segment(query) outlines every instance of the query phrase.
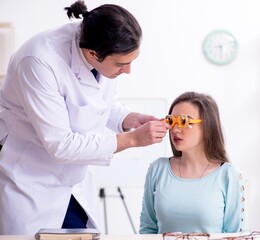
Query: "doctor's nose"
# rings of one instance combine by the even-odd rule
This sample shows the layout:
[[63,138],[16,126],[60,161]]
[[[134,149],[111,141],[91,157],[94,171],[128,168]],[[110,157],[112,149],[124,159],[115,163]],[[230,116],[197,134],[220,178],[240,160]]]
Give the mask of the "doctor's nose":
[[126,64],[128,65],[124,65],[121,69],[121,72],[124,73],[129,74],[131,71],[131,64]]

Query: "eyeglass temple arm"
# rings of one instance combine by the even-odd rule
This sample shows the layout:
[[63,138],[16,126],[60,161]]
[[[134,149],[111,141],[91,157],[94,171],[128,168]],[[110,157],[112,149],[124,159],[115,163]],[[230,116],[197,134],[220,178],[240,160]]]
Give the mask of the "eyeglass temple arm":
[[189,119],[189,123],[199,123],[204,121],[200,119]]

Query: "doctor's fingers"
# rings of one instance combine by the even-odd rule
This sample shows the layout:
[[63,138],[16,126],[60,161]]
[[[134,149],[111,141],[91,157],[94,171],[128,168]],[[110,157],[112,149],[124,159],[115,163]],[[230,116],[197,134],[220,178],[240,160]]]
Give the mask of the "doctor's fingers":
[[162,124],[158,124],[150,122],[143,125],[137,129],[135,130],[139,145],[140,146],[145,146],[161,142],[167,133],[167,128]]
[[165,137],[165,133],[161,132],[153,132],[148,131],[140,133],[139,131],[138,136],[138,145],[141,146],[146,146],[151,145],[153,144],[162,142],[163,138]]
[[171,128],[168,124],[163,121],[159,120],[160,121],[151,121],[146,123],[145,125],[149,128],[151,132],[158,133],[162,133],[166,134],[168,129]]

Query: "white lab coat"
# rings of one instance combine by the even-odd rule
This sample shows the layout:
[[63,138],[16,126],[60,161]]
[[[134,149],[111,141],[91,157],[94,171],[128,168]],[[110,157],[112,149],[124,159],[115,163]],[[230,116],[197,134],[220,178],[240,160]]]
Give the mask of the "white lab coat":
[[[114,102],[116,86],[116,81],[101,76],[98,83],[90,71],[92,67],[87,63],[78,47],[78,41],[79,23],[70,23],[61,28],[41,33],[28,41],[15,53],[11,59],[7,74],[0,93],[0,142],[4,143],[0,156],[0,234],[33,234],[40,228],[60,228],[64,219],[71,193],[73,194],[85,210],[89,218],[88,227],[99,227],[97,199],[97,195],[89,165],[109,165],[116,147],[116,137],[115,132],[122,132],[122,121],[130,111]],[[114,132],[107,130],[111,128]]]

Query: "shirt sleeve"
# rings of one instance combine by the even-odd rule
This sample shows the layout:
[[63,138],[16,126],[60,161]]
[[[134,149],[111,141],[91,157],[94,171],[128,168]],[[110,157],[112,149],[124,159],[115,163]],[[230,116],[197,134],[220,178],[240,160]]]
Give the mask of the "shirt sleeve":
[[144,192],[140,222],[140,226],[139,233],[142,234],[156,234],[158,233],[158,229],[156,215],[154,207],[154,198],[155,184],[155,180],[153,176],[153,169],[155,166],[153,163],[149,168],[146,177],[144,188]]
[[242,175],[236,168],[232,167],[228,169],[227,176],[227,185],[226,198],[225,207],[224,222],[223,226],[224,226],[223,232],[236,232],[243,231],[244,229],[244,221],[245,213],[244,215],[245,209],[244,210],[245,205],[244,203],[245,199],[244,192],[243,179]]

